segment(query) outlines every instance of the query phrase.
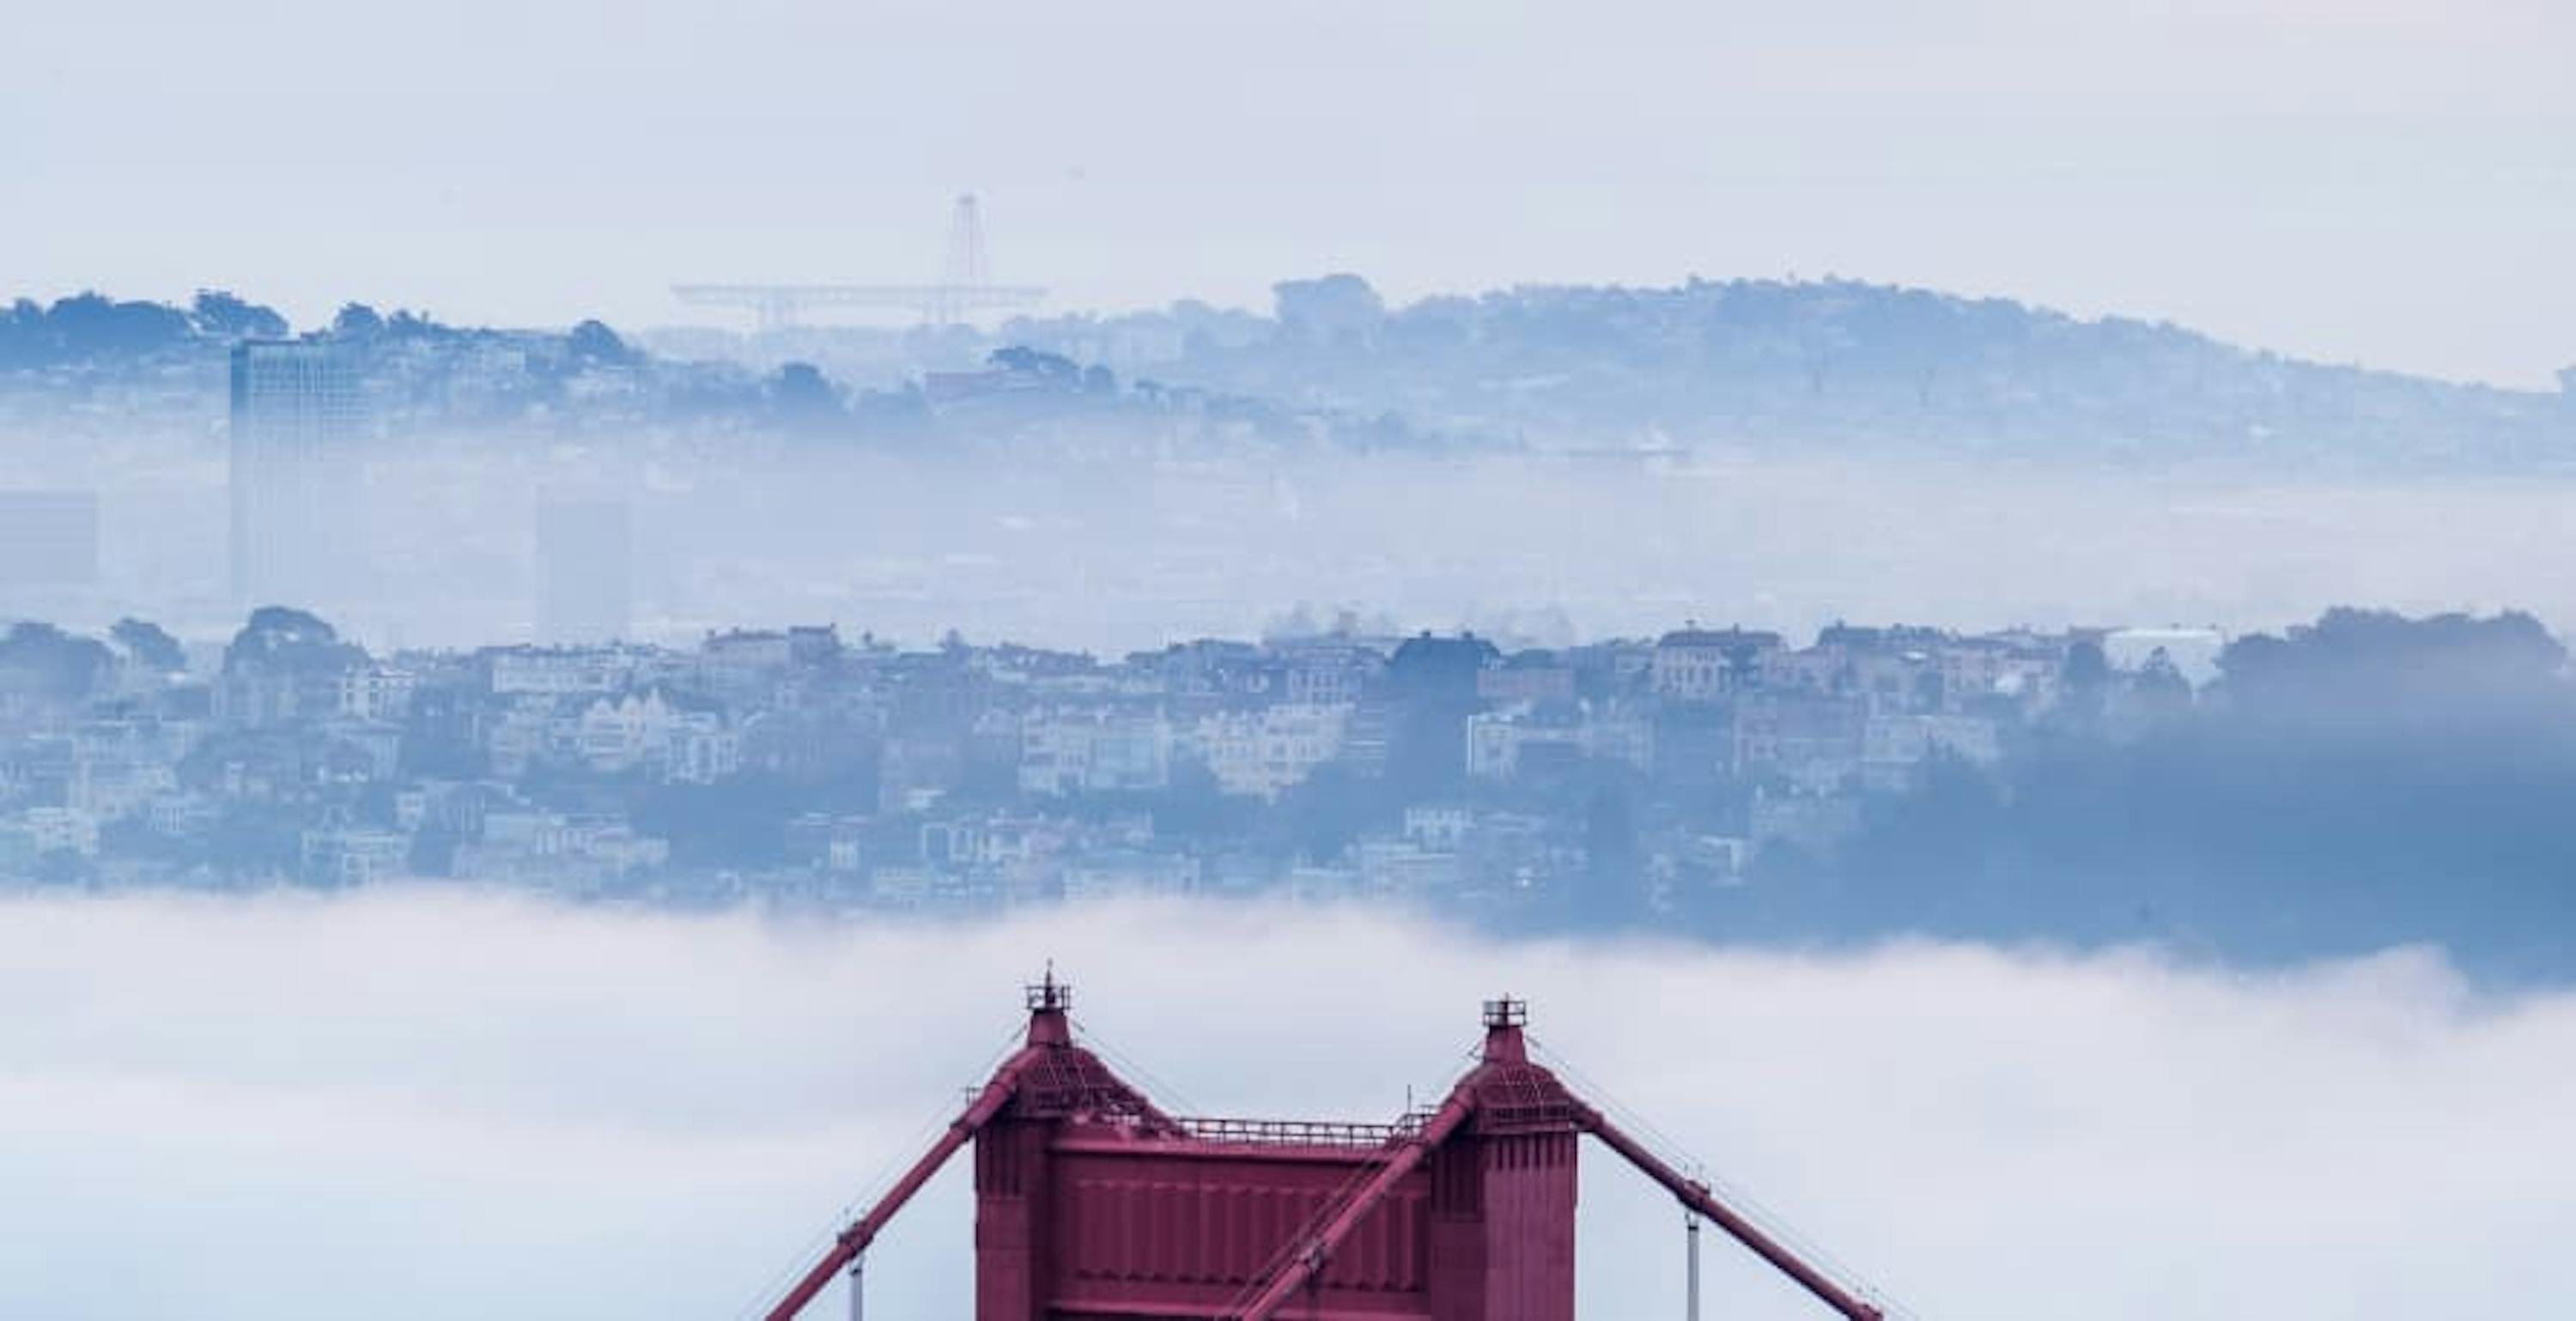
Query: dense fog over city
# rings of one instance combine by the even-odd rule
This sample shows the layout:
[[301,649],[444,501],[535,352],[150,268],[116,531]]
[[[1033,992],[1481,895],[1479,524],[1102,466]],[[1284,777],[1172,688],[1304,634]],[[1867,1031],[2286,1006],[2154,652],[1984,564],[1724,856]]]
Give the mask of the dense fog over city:
[[[599,444],[523,449],[443,442],[370,463],[363,539],[332,562],[332,595],[306,603],[373,647],[552,642],[537,617],[536,526],[542,501],[595,498],[632,511],[632,638],[687,644],[708,630],[822,622],[920,645],[946,633],[1114,655],[1199,636],[1248,637],[1349,614],[1387,631],[1468,629],[1543,645],[1656,634],[1692,618],[1804,633],[1836,620],[1924,622],[1969,629],[2077,624],[2275,629],[2346,602],[2411,611],[2528,607],[2552,622],[2576,617],[2576,598],[2558,567],[2576,553],[2563,485],[2485,478],[2415,481],[2077,471],[1949,461],[1520,455],[1179,457],[1142,461],[788,452],[747,467],[712,457],[636,462]],[[96,582],[5,587],[19,613],[92,628],[135,614],[205,641],[225,638],[242,617],[225,596],[224,464],[215,441],[134,455],[20,439],[27,485],[96,491],[101,538]]]
[[462,0],[426,7],[96,0],[0,24],[0,1316],[85,1321],[506,1317],[953,1321],[1862,1321],[2566,1315],[2576,1299],[2564,1237],[2576,985],[2576,195],[2576,7],[2544,0],[1885,0],[1251,5]]
[[[1852,942],[1903,934],[2157,944],[2262,964],[2433,943],[2481,978],[2563,980],[2572,926],[2553,809],[2576,785],[2576,683],[2551,621],[2576,615],[2558,578],[2576,399],[2302,362],[2171,327],[1842,280],[1532,288],[1392,305],[1361,276],[1278,281],[1271,307],[937,321],[908,330],[771,324],[753,333],[475,328],[352,301],[316,329],[223,290],[178,305],[82,294],[0,316],[0,401],[21,462],[1,494],[0,877],[62,891],[352,889],[405,880],[496,881],[573,901],[984,916],[1130,894],[1367,901],[1535,935],[1655,928],[1720,940]],[[978,203],[958,198],[970,258]]]
[[[34,1011],[0,1021],[0,1171],[69,1195],[0,1205],[15,1255],[0,1306],[59,1315],[327,1312],[397,1271],[423,1282],[370,1309],[387,1318],[526,1306],[669,1317],[765,1312],[882,1162],[921,1144],[910,1121],[968,1086],[1015,981],[1059,958],[1137,1025],[1136,1047],[1220,1115],[1396,1116],[1364,1161],[1395,1161],[1461,1062],[1445,1004],[1527,994],[1560,1070],[1739,1210],[1762,1187],[1797,1260],[1932,1316],[2213,1311],[2438,1317],[2570,1285],[2514,1270],[2549,1230],[2549,1071],[2568,1030],[2576,678],[2565,643],[2571,391],[2498,390],[2290,360],[2174,328],[1844,281],[1513,290],[1391,307],[1363,278],[1283,280],[1270,308],[751,333],[477,329],[355,303],[304,333],[250,299],[18,301],[0,321],[0,609],[0,996]],[[1672,1308],[1672,1205],[1597,1159],[1582,1174],[1580,1309],[1633,1316]],[[874,1253],[870,1288],[898,1312],[964,1309],[965,1189],[950,1177]],[[1801,1316],[1813,1300],[1750,1267],[1716,1274],[1706,1298],[1730,1315]]]
[[[45,1197],[0,1197],[0,1310],[27,1316],[451,1317],[462,1313],[734,1318],[923,1141],[1019,1025],[1018,985],[1050,959],[1076,983],[1075,1013],[1160,1100],[1183,1112],[1383,1119],[1445,1086],[1476,1037],[1479,999],[1524,994],[1537,1040],[1801,1234],[1923,1317],[2157,1319],[2183,1315],[2440,1318],[2516,1311],[2576,1288],[2556,1241],[2575,1164],[2558,1098],[2576,1013],[2565,995],[2480,995],[2422,950],[2256,977],[2154,955],[1912,944],[1830,957],[1657,942],[1494,944],[1365,910],[1112,905],[971,925],[862,925],[571,911],[487,893],[384,892],[339,898],[12,900],[0,905],[0,996],[48,1011],[0,1017],[0,1175]],[[1581,1304],[1589,1316],[1679,1315],[1683,1227],[1672,1203],[1593,1144],[1584,1151]],[[870,1255],[871,1312],[892,1317],[962,1314],[971,1252],[964,1169],[945,1175]],[[1714,1233],[1704,1248],[1711,1314],[1772,1321],[1815,1312]]]

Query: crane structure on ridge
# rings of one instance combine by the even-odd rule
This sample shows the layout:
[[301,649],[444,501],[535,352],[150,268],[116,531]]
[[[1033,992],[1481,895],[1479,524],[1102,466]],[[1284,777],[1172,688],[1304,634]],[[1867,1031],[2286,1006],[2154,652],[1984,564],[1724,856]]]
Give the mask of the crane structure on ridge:
[[828,308],[911,311],[931,326],[956,324],[979,312],[1016,310],[1041,303],[1048,290],[1038,286],[997,284],[991,281],[978,199],[971,193],[958,196],[953,203],[946,259],[938,282],[925,284],[850,284],[685,283],[672,286],[672,294],[685,304],[750,310],[759,329],[767,332],[794,327],[808,311]]

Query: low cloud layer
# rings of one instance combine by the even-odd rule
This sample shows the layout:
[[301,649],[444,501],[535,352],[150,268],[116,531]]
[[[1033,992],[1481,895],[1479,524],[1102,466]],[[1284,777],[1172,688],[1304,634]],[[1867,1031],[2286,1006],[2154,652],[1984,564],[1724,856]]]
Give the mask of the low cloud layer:
[[[1362,911],[1154,906],[1064,910],[985,926],[850,926],[571,910],[462,893],[383,893],[348,899],[8,901],[0,913],[0,1315],[59,1318],[735,1317],[887,1166],[908,1157],[1017,1028],[1019,983],[1051,957],[1079,983],[1077,1012],[1172,1107],[1222,1115],[1383,1117],[1443,1086],[1476,1037],[1477,1000],[1506,990],[1533,1000],[1535,1035],[1710,1166],[1927,1318],[2424,1317],[2554,1313],[2576,1306],[2576,1263],[2557,1250],[2576,1153],[2565,1116],[2576,1044],[2576,995],[2485,997],[2418,952],[2253,978],[2130,954],[2078,957],[1930,944],[1833,957],[1658,945],[1502,944]],[[1671,1203],[1595,1148],[1586,1152],[1581,1274],[1588,1317],[1680,1315],[1683,1231]],[[871,1255],[871,1311],[882,1317],[966,1316],[970,1249],[962,1178],[951,1175]],[[1712,1239],[1711,1316],[1813,1317],[1812,1306]]]

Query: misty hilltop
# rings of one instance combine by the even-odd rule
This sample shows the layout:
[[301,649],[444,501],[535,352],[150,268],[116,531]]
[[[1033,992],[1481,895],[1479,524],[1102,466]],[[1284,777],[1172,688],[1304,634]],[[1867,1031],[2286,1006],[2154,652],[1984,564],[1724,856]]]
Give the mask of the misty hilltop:
[[[803,327],[756,334],[666,328],[623,337],[596,320],[565,331],[473,329],[353,303],[308,336],[343,344],[363,366],[378,434],[515,433],[682,437],[758,436],[926,448],[1033,441],[1113,452],[1272,449],[1876,455],[2144,467],[2226,464],[2304,471],[2556,472],[2576,453],[2576,391],[2521,391],[2285,358],[2165,324],[2116,317],[2088,320],[2012,301],[1848,281],[1694,280],[1673,287],[1528,286],[1391,306],[1359,275],[1282,281],[1266,314],[1185,301],[1154,311],[1013,319],[999,326]],[[285,317],[228,293],[203,292],[187,308],[87,294],[0,310],[0,415],[39,423],[112,409],[121,428],[200,432],[220,415],[222,354],[232,341],[290,334]]]
[[2576,399],[2309,362],[2227,344],[2179,327],[2115,317],[2089,321],[2016,302],[1849,281],[1697,280],[1666,288],[1528,286],[1389,307],[1363,278],[1342,274],[1278,284],[1273,314],[1260,318],[1183,304],[1161,313],[1016,323],[1007,330],[1035,345],[1222,389],[1352,412],[1389,412],[1435,432],[1474,434],[1551,448],[1933,449],[1947,454],[2127,460],[2239,459],[2297,464],[2560,466],[2576,448]]

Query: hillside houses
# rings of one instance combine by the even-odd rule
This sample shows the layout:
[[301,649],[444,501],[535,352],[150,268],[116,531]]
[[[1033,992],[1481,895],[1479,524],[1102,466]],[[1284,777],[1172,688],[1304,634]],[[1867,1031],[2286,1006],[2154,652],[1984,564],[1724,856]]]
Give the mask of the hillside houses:
[[[1384,897],[1493,912],[1672,901],[1704,888],[1740,885],[1771,850],[1831,851],[1873,796],[1909,793],[1935,763],[1989,766],[2065,700],[2071,661],[2095,636],[1835,627],[1804,646],[1771,631],[1689,625],[1653,639],[1601,641],[1559,651],[1509,648],[1475,635],[1201,640],[1112,659],[1012,645],[905,649],[821,627],[713,633],[691,648],[615,645],[373,655],[300,611],[257,612],[208,670],[135,683],[114,649],[48,630],[0,646],[0,875],[20,883],[345,886],[462,881],[526,886],[570,895],[932,909],[1185,892]],[[2086,709],[2139,710],[2115,691]]]

